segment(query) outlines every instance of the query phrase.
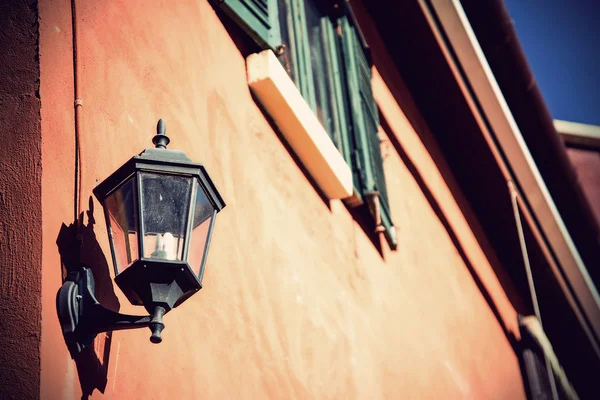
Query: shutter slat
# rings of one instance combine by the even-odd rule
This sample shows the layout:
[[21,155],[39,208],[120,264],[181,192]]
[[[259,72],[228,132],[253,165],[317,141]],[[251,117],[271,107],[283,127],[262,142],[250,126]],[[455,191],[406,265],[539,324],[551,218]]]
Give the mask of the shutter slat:
[[369,145],[367,135],[368,130],[362,103],[361,94],[361,83],[364,67],[360,65],[366,62],[362,54],[363,50],[356,44],[356,32],[345,16],[340,19],[342,31],[342,46],[346,71],[347,94],[349,99],[351,122],[350,147],[352,151],[358,154],[359,161],[352,164],[355,174],[361,180],[354,185],[360,189],[358,195],[362,200],[362,194],[372,192],[374,184],[372,180],[371,163],[368,154]]
[[296,83],[302,95],[312,109],[316,110],[315,84],[311,62],[311,52],[307,26],[306,13],[304,1],[300,0],[291,0],[290,5],[291,15],[294,22],[293,26],[295,46],[297,48],[295,56],[296,68],[297,72]]
[[278,16],[278,7],[277,0],[212,0],[239,24],[261,47],[276,50],[281,43],[281,37]]
[[[341,145],[340,151],[352,170],[354,165],[353,154],[350,143],[350,121],[348,113],[349,109],[347,99],[343,59],[340,47],[340,39],[336,30],[336,26],[329,20],[325,18],[321,20],[321,27],[323,35],[324,47],[326,52],[325,56],[331,72],[331,79],[328,80],[329,88],[329,92],[332,97],[332,108],[333,134]],[[354,183],[360,180],[354,179]]]
[[251,1],[256,7],[258,11],[261,16],[266,22],[266,23],[270,25],[269,21],[268,20],[268,0],[251,0]]
[[249,9],[266,27],[270,28],[271,24],[269,20],[268,4],[264,1],[258,0],[249,0],[245,1],[242,1],[242,3],[245,3]]

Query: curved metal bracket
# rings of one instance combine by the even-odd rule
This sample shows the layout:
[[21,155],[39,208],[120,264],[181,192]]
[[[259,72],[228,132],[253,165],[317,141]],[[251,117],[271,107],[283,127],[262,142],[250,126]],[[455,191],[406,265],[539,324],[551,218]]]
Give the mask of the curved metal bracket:
[[121,314],[108,309],[101,305],[95,297],[95,284],[92,272],[88,267],[82,265],[81,270],[70,272],[57,294],[57,311],[66,344],[73,358],[78,354],[88,345],[92,343],[97,334],[109,331],[150,327],[152,334],[150,339],[154,344],[162,341],[161,332],[165,328],[162,320],[165,310],[161,307],[156,307],[154,316],[137,316]]

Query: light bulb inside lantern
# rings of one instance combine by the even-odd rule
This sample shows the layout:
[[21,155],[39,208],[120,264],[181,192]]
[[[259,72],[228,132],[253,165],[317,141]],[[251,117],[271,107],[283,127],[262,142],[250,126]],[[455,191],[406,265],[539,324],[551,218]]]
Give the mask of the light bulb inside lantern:
[[172,233],[167,232],[162,235],[157,233],[156,237],[156,244],[155,251],[151,255],[152,258],[158,258],[170,260],[174,260],[177,258],[177,254],[176,250],[177,244],[176,240]]

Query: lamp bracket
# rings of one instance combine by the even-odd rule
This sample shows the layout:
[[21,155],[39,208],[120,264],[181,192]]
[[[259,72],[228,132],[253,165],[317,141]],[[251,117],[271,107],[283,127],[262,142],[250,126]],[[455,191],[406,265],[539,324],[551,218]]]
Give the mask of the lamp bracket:
[[95,281],[91,270],[84,264],[79,269],[69,273],[57,294],[56,302],[58,315],[66,344],[73,358],[92,342],[100,332],[148,327],[152,330],[151,342],[156,343],[162,341],[161,332],[164,328],[162,317],[166,311],[161,307],[156,307],[154,316],[138,316],[122,314],[108,309],[101,305],[95,297]]

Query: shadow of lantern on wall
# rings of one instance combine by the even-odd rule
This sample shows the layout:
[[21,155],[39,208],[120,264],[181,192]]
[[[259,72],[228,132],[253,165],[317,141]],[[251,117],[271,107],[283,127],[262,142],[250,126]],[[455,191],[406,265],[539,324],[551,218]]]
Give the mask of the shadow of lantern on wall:
[[57,310],[66,343],[73,357],[94,340],[98,332],[149,327],[152,332],[150,339],[153,343],[161,343],[164,314],[175,308],[200,289],[211,236],[217,213],[226,205],[203,166],[193,162],[181,151],[166,149],[169,142],[163,120],[159,120],[153,142],[156,148],[149,148],[129,160],[95,188],[93,192],[104,208],[110,246],[115,272],[115,281],[132,304],[144,306],[150,315],[146,316],[124,315],[105,308],[96,300],[93,273],[84,265],[69,274],[57,295]]

